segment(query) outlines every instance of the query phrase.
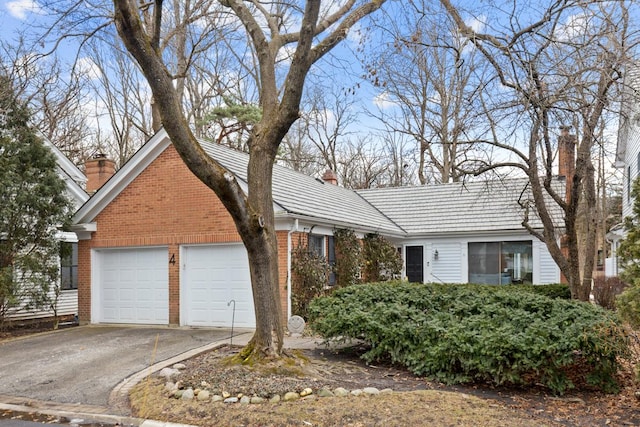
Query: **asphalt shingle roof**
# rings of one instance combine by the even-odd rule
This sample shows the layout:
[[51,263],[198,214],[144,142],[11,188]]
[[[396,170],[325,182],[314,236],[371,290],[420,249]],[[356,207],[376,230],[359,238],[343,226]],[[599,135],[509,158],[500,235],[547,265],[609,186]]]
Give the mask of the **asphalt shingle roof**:
[[[273,169],[273,198],[275,203],[282,207],[281,213],[289,213],[324,220],[330,223],[349,225],[355,228],[365,228],[369,230],[398,235],[404,235],[404,231],[395,224],[377,209],[362,198],[358,193],[342,187],[326,183],[317,179],[276,164]],[[200,141],[201,146],[209,155],[235,174],[237,178],[243,181],[247,182],[247,168],[249,157],[246,153],[240,152],[221,145],[205,141]]]
[[[518,200],[526,201],[531,198],[527,179],[510,179],[501,181],[463,182],[423,186],[359,190],[358,193],[411,235],[508,230],[522,230],[523,210],[518,204]],[[540,227],[541,223],[535,214],[530,220],[534,228]]]

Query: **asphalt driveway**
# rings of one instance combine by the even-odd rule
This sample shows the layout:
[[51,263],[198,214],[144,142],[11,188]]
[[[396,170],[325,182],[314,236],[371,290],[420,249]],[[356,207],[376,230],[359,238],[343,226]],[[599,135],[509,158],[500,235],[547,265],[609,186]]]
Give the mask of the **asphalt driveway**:
[[82,326],[0,343],[0,394],[63,403],[77,403],[107,407],[110,391],[124,379],[150,366],[151,362],[157,363],[198,347],[229,338],[231,332],[226,329],[194,329],[149,327]]

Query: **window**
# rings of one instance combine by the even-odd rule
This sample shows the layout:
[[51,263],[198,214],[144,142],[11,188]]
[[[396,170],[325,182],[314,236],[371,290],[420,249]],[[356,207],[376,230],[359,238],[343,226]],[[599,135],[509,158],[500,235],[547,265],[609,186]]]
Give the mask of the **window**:
[[631,167],[629,166],[628,165],[627,170],[626,184],[627,194],[627,200],[630,201],[631,199]]
[[331,270],[329,274],[329,286],[332,286],[336,284],[336,275],[335,271],[336,261],[335,245],[335,241],[333,236],[327,236],[327,260]]
[[308,248],[309,252],[318,256],[324,256],[324,236],[314,235],[310,234],[308,238]]
[[61,242],[60,264],[61,272],[60,270],[61,289],[64,290],[77,289],[78,285],[77,271],[78,269],[78,244],[75,242],[72,243],[68,242]]
[[513,242],[473,242],[468,244],[469,260],[469,283],[494,284],[532,283],[533,264],[532,259],[532,241],[515,241]]

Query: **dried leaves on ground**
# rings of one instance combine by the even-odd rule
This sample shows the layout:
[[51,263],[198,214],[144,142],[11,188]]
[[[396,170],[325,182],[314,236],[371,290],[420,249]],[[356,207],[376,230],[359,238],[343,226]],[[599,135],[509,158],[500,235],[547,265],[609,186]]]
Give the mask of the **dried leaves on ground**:
[[450,387],[424,380],[396,367],[384,365],[366,365],[357,357],[358,349],[328,350],[318,349],[295,354],[297,361],[261,369],[242,366],[230,366],[227,360],[238,348],[223,347],[187,360],[181,379],[183,387],[207,388],[213,393],[229,392],[233,395],[241,394],[268,397],[288,391],[300,391],[307,387],[314,389],[343,387],[350,390],[370,387],[394,389],[393,393],[372,396],[312,398],[292,402],[266,403],[246,405],[178,400],[169,397],[162,378],[154,377],[139,384],[130,395],[133,415],[160,420],[202,425],[269,426],[394,426],[414,425],[553,426],[613,426],[640,425],[640,402],[636,397],[636,385],[631,371],[624,372],[621,379],[624,385],[621,393],[612,395],[582,390],[574,391],[560,398],[547,394],[545,389],[529,390],[506,388],[494,388],[484,385]]

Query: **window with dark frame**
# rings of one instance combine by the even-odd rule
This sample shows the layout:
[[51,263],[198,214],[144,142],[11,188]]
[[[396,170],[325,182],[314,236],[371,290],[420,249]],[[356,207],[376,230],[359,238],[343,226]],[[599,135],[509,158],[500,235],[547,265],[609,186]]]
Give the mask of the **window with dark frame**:
[[310,234],[308,237],[308,248],[309,252],[318,256],[324,256],[324,236]]
[[331,270],[329,274],[329,286],[332,286],[336,284],[336,275],[335,270],[336,262],[335,245],[335,241],[333,236],[327,236],[327,260]]
[[61,242],[60,265],[60,281],[62,290],[70,290],[78,288],[78,246],[77,242]]
[[532,241],[506,241],[502,242],[468,242],[468,270],[470,283],[502,285],[516,283],[533,283]]

